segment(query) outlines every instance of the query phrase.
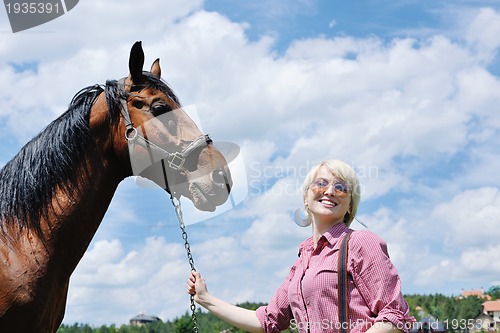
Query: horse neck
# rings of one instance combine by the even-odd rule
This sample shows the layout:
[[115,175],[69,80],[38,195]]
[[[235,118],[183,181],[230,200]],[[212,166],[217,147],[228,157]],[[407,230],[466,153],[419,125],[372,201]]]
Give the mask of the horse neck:
[[110,125],[110,121],[105,119],[107,115],[107,109],[104,94],[100,94],[91,110],[90,123],[92,134],[92,147],[87,151],[86,162],[78,168],[82,169],[78,183],[79,190],[74,194],[70,195],[57,188],[50,221],[46,221],[46,226],[43,240],[48,246],[50,252],[49,256],[58,261],[68,269],[70,275],[88,247],[108,208],[119,183],[131,173],[126,148],[126,142],[122,145],[126,156],[117,156],[113,139],[114,128],[119,124]]
[[109,206],[119,182],[108,170],[92,172],[81,178],[85,185],[81,187],[81,191],[78,197],[69,198],[62,195],[59,196],[58,213],[59,217],[55,221],[51,221],[50,231],[45,238],[51,252],[55,255],[59,253],[63,254],[61,260],[67,262],[72,271],[85,252],[100,224]]

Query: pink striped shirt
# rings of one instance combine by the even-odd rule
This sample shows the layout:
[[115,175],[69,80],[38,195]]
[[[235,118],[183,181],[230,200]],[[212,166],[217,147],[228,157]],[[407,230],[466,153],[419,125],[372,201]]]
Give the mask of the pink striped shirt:
[[[339,332],[337,280],[338,252],[341,241],[348,229],[344,222],[334,226],[319,239],[316,249],[314,249],[312,237],[303,242],[299,249],[299,257],[293,265],[286,279],[268,304],[257,309],[257,315],[265,332],[279,332],[288,328],[296,328],[300,332]],[[404,331],[408,332],[408,327],[415,319],[409,316],[409,308],[401,293],[401,284],[399,276],[389,257],[386,243],[370,231],[354,231],[349,242],[348,269],[349,330],[353,333],[364,332],[377,322],[388,321]]]

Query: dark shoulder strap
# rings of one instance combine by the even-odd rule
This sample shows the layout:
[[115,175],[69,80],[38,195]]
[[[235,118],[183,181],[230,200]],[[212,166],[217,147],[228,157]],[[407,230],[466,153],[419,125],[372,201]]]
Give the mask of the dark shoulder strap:
[[348,260],[348,242],[350,238],[351,234],[353,230],[348,230],[342,241],[339,252],[338,261],[338,314],[340,326],[340,333],[349,333],[349,319],[348,288],[348,274],[347,270]]

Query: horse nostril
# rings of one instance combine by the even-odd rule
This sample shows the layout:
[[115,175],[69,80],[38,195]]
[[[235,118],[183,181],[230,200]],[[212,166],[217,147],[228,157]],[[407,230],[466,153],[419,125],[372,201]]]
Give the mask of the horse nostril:
[[230,180],[227,175],[222,168],[217,170],[213,171],[211,175],[212,181],[218,186],[226,189],[228,195],[231,191],[231,189],[232,185]]
[[227,178],[223,170],[219,169],[212,172],[212,178],[213,182],[217,184],[222,185],[226,184],[226,178]]

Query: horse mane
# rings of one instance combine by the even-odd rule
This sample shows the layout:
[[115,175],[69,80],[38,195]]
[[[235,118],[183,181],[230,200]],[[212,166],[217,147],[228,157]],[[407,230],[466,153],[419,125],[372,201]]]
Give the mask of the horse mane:
[[[80,190],[78,180],[82,177],[82,173],[88,172],[88,166],[85,162],[92,147],[92,136],[90,126],[90,111],[98,96],[105,91],[108,110],[108,117],[111,124],[120,121],[120,98],[127,97],[116,80],[108,80],[104,88],[100,85],[95,85],[84,88],[77,93],[72,99],[67,110],[25,145],[0,171],[0,234],[7,235],[6,225],[14,223],[18,230],[33,229],[39,236],[42,232],[40,224],[40,219],[49,215],[57,186],[72,198],[76,197]],[[148,87],[161,91],[178,103],[178,99],[169,86],[164,81],[148,72],[143,72]]]
[[16,223],[19,229],[28,228],[34,229],[37,233],[41,233],[40,218],[47,215],[54,195],[56,186],[61,186],[62,190],[68,193],[75,192],[79,169],[74,167],[81,165],[86,155],[86,151],[91,139],[89,123],[91,107],[97,97],[103,90],[100,86],[94,85],[83,89],[74,96],[67,110],[24,146],[13,159],[6,164],[0,171],[0,230],[5,233],[5,224],[9,222]]

